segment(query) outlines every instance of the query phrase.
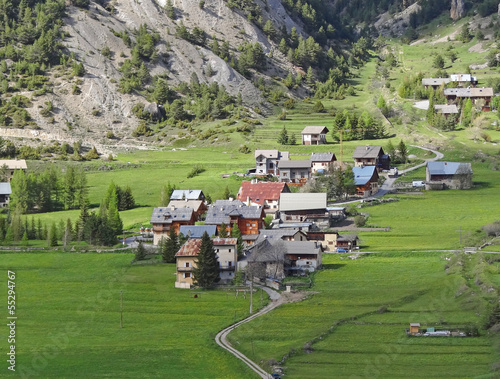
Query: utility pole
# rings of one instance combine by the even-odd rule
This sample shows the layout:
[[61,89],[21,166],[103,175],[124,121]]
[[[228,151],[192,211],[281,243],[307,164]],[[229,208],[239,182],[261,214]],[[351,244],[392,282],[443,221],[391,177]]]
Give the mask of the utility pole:
[[250,283],[250,314],[254,313],[253,312],[253,279]]
[[456,232],[459,232],[459,243],[461,247],[462,244],[462,233],[463,229],[462,231],[461,226],[459,226],[459,230],[456,230]]
[[120,322],[120,328],[123,328],[123,290],[121,290],[120,293],[120,311],[121,315]]

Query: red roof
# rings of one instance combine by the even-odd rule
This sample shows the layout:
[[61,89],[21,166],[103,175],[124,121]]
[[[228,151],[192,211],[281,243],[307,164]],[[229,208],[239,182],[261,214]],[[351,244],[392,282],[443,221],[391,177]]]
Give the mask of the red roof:
[[219,237],[212,239],[213,244],[214,246],[225,245],[236,245],[237,243],[237,239],[235,238],[217,238]]
[[176,258],[178,256],[197,256],[200,249],[201,244],[202,240],[200,239],[190,239],[184,243],[176,254]]
[[249,181],[243,181],[237,196],[237,199],[241,201],[246,202],[248,197],[253,202],[258,204],[263,205],[265,200],[270,201],[278,201],[282,192],[289,192],[287,187],[285,191],[286,183],[270,182],[259,182],[253,183]]

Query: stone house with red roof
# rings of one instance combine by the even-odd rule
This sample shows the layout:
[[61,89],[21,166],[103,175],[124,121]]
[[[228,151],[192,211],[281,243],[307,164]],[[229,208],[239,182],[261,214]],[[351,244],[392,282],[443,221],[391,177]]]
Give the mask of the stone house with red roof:
[[[176,254],[176,278],[175,287],[189,289],[194,284],[193,272],[193,268],[196,267],[197,260],[197,256],[201,247],[202,239],[194,238],[185,242]],[[237,268],[237,238],[216,238],[212,240],[219,263],[219,271],[220,283],[227,283],[233,279]]]
[[243,181],[237,195],[237,200],[240,200],[248,206],[254,206],[261,205],[266,213],[274,213],[278,210],[279,204],[279,200],[281,193],[290,193],[290,190],[286,183],[274,182],[265,182],[254,180],[250,181]]

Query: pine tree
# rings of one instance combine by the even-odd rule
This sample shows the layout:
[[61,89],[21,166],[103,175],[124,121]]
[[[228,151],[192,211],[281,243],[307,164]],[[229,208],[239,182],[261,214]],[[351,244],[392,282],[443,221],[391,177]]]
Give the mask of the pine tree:
[[287,145],[289,142],[288,133],[285,126],[283,126],[283,127],[278,137],[278,138],[277,142],[282,145]]
[[58,245],[57,234],[57,228],[55,223],[52,223],[52,224],[49,231],[47,239],[48,245],[48,247],[54,247]]
[[231,232],[231,237],[237,239],[237,251],[238,257],[241,257],[243,253],[243,247],[244,249],[242,235],[237,223],[234,223]]
[[435,108],[434,104],[435,104],[434,98],[432,95],[429,100],[429,106],[428,108],[426,118],[427,116],[427,121],[430,125],[434,125],[434,121],[436,114]]
[[146,252],[145,247],[144,247],[142,242],[140,241],[138,244],[137,248],[135,250],[135,261],[139,261],[147,259],[146,258]]
[[173,20],[175,20],[175,13],[173,5],[171,0],[167,0],[167,2],[165,6],[165,8],[167,16],[168,17]]
[[178,238],[173,227],[169,231],[168,239],[164,240],[162,248],[162,254],[163,262],[168,263],[175,263],[176,261],[175,256],[179,249]]
[[462,119],[462,125],[465,127],[467,127],[471,125],[472,119],[472,102],[470,98],[468,98],[463,108]]
[[21,242],[23,246],[28,246],[29,242],[28,241],[28,235],[26,230],[25,230],[22,237]]
[[228,187],[229,186],[226,186],[223,194],[223,199],[229,199],[230,195],[231,197],[230,191]]
[[213,245],[212,241],[206,232],[205,232],[202,237],[199,251],[193,269],[194,283],[200,287],[206,289],[210,288],[220,280],[219,275],[219,263]]
[[228,236],[227,227],[225,223],[223,221],[220,225],[220,227],[218,235],[221,238],[227,238]]
[[407,163],[408,153],[407,147],[403,141],[404,140],[400,140],[399,147],[398,145],[399,155],[403,163]]

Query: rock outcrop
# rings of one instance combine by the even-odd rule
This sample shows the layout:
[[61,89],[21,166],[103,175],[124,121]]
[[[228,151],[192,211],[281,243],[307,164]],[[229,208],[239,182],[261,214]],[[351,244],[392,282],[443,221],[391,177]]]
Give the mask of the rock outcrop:
[[464,0],[452,0],[451,3],[450,17],[454,20],[457,20],[463,17],[465,12],[465,7]]

